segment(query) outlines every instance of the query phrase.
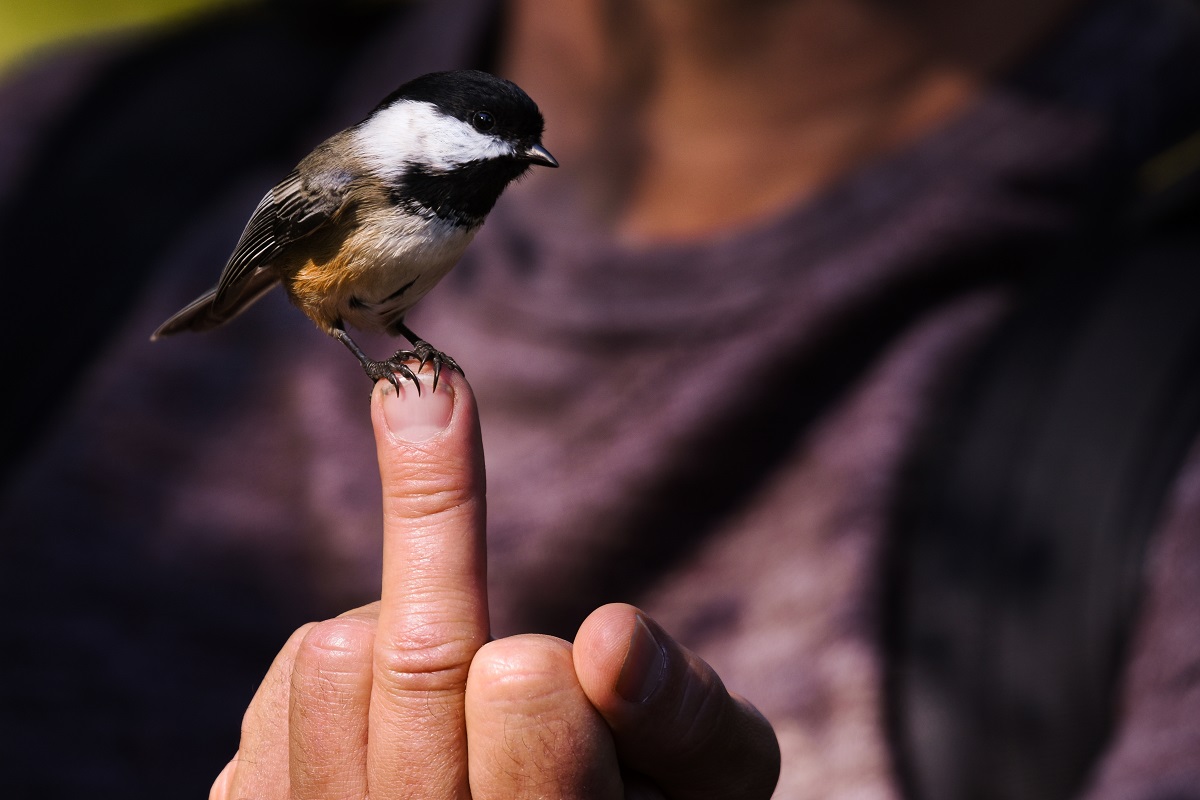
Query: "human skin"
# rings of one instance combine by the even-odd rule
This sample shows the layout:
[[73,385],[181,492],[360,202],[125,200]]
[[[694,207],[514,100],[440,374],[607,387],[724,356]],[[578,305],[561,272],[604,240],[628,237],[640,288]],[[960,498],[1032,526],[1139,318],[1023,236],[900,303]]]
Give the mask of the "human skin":
[[564,203],[618,237],[634,241],[695,238],[753,223],[815,194],[860,167],[923,136],[967,108],[981,86],[1020,60],[1085,0],[617,0],[509,0],[497,69],[535,97],[545,116],[561,170],[529,179],[564,194]]
[[[769,796],[779,773],[779,750],[768,723],[744,700],[728,693],[712,670],[632,606],[604,606],[588,617],[572,643],[532,634],[488,642],[484,562],[483,462],[472,395],[462,376],[450,375],[443,389],[422,396],[376,387],[372,405],[384,494],[384,587],[381,602],[298,630],[278,656],[247,713],[239,753],[214,784],[213,797],[590,797],[750,798]],[[554,151],[563,165],[552,191],[564,193],[563,204],[618,238],[637,240],[696,238],[751,223],[811,195],[864,164],[923,135],[967,107],[981,85],[1022,56],[1082,0],[581,0],[551,5],[542,0],[512,0],[497,68],[535,97],[552,126]]]
[[436,392],[378,383],[371,403],[384,507],[382,596],[379,602],[297,630],[274,661],[245,715],[239,751],[212,786],[211,798],[486,798],[767,798],[779,773],[779,749],[769,723],[745,700],[727,691],[714,671],[633,606],[601,606],[586,619],[573,642],[532,634],[489,641],[485,571],[485,498],[482,448],[474,399],[462,375],[444,373]]

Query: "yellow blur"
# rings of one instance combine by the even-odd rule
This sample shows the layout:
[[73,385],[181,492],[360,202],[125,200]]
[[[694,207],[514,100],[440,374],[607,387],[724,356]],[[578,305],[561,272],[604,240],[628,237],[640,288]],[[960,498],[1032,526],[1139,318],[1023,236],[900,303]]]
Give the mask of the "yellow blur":
[[235,0],[0,0],[0,72],[5,71],[29,54],[45,46],[76,37],[119,30],[178,19],[201,9],[230,3]]

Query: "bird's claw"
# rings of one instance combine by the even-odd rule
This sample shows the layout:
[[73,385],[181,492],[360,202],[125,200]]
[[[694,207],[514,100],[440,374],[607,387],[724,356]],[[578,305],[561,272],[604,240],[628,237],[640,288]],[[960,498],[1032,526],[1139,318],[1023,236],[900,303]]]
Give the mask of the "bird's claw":
[[[457,371],[460,375],[465,373],[453,358],[431,346],[428,342],[418,339],[411,350],[400,350],[393,354],[389,362],[402,365],[404,361],[415,360],[419,363],[416,372],[420,372],[428,364],[432,364],[433,372],[432,390],[436,391],[441,372],[444,367]],[[413,380],[417,381],[414,375]],[[418,383],[418,393],[420,388]]]
[[[436,391],[443,366],[463,374],[461,367],[449,356],[435,349],[426,342],[418,341],[411,350],[399,350],[386,360],[380,361],[371,361],[364,363],[364,370],[373,383],[383,379],[388,380],[399,392],[402,379],[411,380],[420,396],[422,388],[417,375],[427,364],[431,364],[433,369],[432,391]],[[418,365],[415,371],[405,362],[417,361]]]
[[382,361],[371,361],[364,363],[364,371],[373,384],[381,380],[387,380],[399,393],[401,386],[401,379],[407,379],[413,382],[419,395],[421,391],[420,382],[411,368],[401,361],[395,361],[390,359]]

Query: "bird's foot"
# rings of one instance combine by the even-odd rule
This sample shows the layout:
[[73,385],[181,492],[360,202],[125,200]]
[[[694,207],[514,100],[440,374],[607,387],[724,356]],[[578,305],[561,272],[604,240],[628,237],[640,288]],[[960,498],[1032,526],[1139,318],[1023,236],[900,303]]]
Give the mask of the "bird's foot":
[[396,365],[401,374],[412,379],[420,392],[420,385],[412,371],[404,362],[414,360],[418,362],[416,373],[422,371],[427,364],[432,365],[433,373],[432,389],[436,391],[442,369],[447,368],[454,370],[460,374],[464,374],[462,369],[453,358],[434,348],[428,342],[416,338],[412,350],[399,350],[390,357],[386,363]]
[[401,386],[401,379],[407,379],[413,382],[419,395],[421,391],[420,383],[414,371],[401,360],[396,360],[394,358],[381,361],[367,360],[362,362],[364,371],[373,384],[381,380],[387,380],[399,393]]
[[[432,389],[436,391],[442,369],[448,368],[463,374],[463,370],[453,358],[437,350],[422,340],[417,340],[412,350],[399,350],[386,360],[376,361],[367,359],[362,361],[364,370],[368,378],[374,383],[380,380],[387,380],[399,391],[402,379],[411,380],[420,395],[421,385],[417,375],[427,364],[432,365],[433,371]],[[417,366],[415,371],[408,362],[417,361]]]

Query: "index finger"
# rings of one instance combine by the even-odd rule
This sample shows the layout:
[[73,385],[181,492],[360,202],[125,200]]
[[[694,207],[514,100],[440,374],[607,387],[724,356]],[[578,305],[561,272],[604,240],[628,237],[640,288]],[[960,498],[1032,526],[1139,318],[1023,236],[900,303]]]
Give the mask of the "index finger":
[[375,646],[367,761],[368,781],[372,800],[396,797],[468,797],[464,689],[472,657],[488,638],[484,537],[485,514],[482,446],[473,394],[462,375],[444,373],[435,391],[428,382],[421,393],[404,381],[399,389],[381,380],[372,394],[372,413],[383,493],[384,528],[382,593]]

